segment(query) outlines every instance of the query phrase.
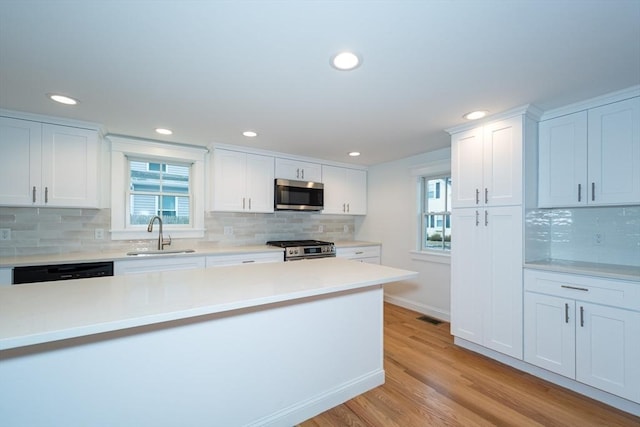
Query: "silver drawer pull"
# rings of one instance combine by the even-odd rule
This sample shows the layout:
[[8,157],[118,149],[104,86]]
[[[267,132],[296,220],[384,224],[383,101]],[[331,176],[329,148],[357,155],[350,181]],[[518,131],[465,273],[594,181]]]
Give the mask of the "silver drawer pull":
[[569,323],[569,304],[567,303],[565,303],[565,323]]
[[253,263],[256,261],[254,260],[243,260],[242,263],[244,264]]
[[358,255],[365,253],[362,251],[356,251],[355,254]]
[[572,286],[566,285],[561,285],[561,287],[567,289],[583,291],[588,292],[589,290],[588,288],[584,288]]

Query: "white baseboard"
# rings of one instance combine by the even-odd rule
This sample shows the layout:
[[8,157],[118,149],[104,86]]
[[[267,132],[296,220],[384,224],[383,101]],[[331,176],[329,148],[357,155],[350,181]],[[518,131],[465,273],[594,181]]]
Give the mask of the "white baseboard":
[[483,355],[515,368],[560,386],[571,390],[636,416],[640,416],[640,404],[631,401],[611,394],[546,370],[479,345],[454,336],[454,343],[459,346]]
[[275,427],[283,426],[288,427],[295,425],[311,418],[329,409],[339,405],[357,396],[383,384],[385,380],[385,375],[384,370],[377,370],[354,380],[348,382],[325,392],[308,400],[297,403],[294,405],[250,423],[247,427],[260,427],[264,426]]
[[385,293],[384,298],[385,302],[386,302],[414,311],[427,315],[446,322],[450,322],[450,313],[441,309],[417,302]]

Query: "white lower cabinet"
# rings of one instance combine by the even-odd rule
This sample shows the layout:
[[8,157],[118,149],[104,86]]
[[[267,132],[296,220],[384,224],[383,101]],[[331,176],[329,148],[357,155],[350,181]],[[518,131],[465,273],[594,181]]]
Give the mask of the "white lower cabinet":
[[9,267],[7,268],[2,267],[4,268],[0,268],[0,286],[11,285],[12,283],[12,271],[13,269]]
[[640,310],[640,288],[637,283],[558,273],[543,272],[525,269],[524,328],[524,361],[640,404]]
[[138,258],[134,259],[118,260],[114,262],[114,275],[123,275],[176,270],[185,270],[201,268],[205,268],[205,256],[188,256],[168,257],[162,256],[154,258]]
[[206,257],[206,268],[226,266],[257,263],[261,263],[284,262],[284,251],[269,251],[271,252],[242,254],[218,255],[210,255]]
[[367,263],[380,264],[381,260],[381,249],[380,245],[376,245],[372,246],[344,247],[336,247],[336,257],[349,259]]
[[481,209],[469,208],[453,209],[452,220],[456,227],[456,232],[453,236],[451,262],[451,333],[455,336],[522,360],[522,229],[523,225],[522,210],[520,206]]

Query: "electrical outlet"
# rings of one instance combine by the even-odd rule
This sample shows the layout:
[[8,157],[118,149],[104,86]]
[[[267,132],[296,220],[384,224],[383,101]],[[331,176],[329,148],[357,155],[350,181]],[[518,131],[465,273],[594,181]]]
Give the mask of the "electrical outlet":
[[318,231],[319,233],[323,233],[324,232],[324,228],[323,225],[319,225],[318,227]]
[[343,229],[344,233],[348,233],[349,231],[349,227],[348,225],[344,225]]
[[232,226],[225,226],[224,229],[224,235],[225,235],[229,236],[234,234]]
[[594,234],[593,239],[593,244],[595,245],[599,245],[603,244],[604,238],[604,234],[600,232],[598,232]]
[[0,229],[0,240],[6,241],[11,240],[11,229]]
[[98,240],[103,240],[104,238],[104,229],[95,229],[94,234],[95,239]]

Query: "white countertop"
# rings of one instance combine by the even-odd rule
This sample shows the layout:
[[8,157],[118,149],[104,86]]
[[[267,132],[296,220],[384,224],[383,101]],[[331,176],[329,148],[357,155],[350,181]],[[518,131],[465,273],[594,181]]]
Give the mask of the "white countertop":
[[358,247],[377,246],[381,246],[380,242],[358,241],[336,241],[335,244],[336,248],[345,248]]
[[324,258],[294,262],[255,264],[181,271],[174,271],[18,285],[0,289],[0,350],[36,344],[205,315],[372,286],[416,277],[418,273],[379,265],[360,263],[338,258]]
[[640,282],[640,267],[627,266],[623,265],[602,264],[565,260],[549,259],[551,260],[543,260],[532,262],[526,262],[524,265],[525,268],[529,268],[557,272],[577,274],[581,274],[599,277],[606,278],[636,281]]
[[[8,257],[0,257],[0,267],[12,267],[70,263],[111,261],[138,259],[141,256],[131,256],[127,255],[125,250],[120,251],[100,252],[84,252],[57,254],[46,254]],[[283,252],[284,249],[276,247],[264,245],[234,246],[200,245],[196,245],[192,247],[169,247],[165,250],[180,249],[194,249],[196,252],[188,253],[184,253],[148,255],[144,255],[145,259],[153,258],[180,257],[187,257],[213,255],[246,254],[265,252]]]

